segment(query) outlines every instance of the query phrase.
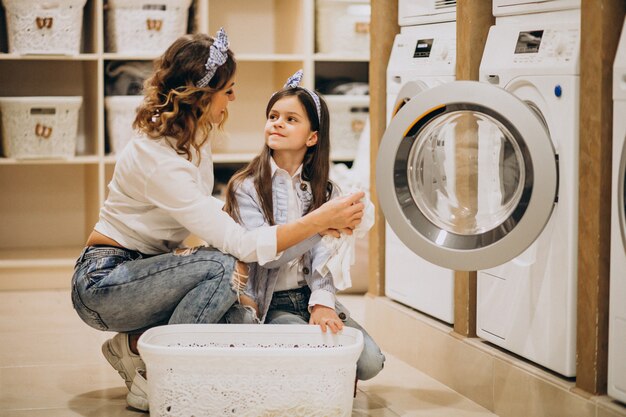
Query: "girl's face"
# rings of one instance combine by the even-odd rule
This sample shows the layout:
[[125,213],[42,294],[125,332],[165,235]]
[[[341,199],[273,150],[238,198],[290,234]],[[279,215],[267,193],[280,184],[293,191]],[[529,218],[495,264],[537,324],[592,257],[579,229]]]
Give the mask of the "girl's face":
[[289,96],[280,99],[275,103],[268,115],[265,127],[265,141],[269,148],[275,151],[290,151],[301,152],[303,157],[307,147],[314,146],[317,142],[317,132],[312,132],[310,123],[305,109],[296,96]]
[[225,111],[230,101],[235,100],[235,90],[234,92],[235,77],[234,77],[226,83],[225,87],[218,91],[213,95],[209,109],[210,115],[210,119],[212,123],[217,123],[221,122],[224,116]]

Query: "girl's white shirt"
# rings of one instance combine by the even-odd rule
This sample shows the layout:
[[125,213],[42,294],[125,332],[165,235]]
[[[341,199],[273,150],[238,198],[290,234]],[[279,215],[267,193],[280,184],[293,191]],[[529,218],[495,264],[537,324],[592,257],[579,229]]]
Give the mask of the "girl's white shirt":
[[226,213],[222,210],[223,202],[212,196],[214,181],[212,156],[209,142],[201,147],[201,158],[193,152],[192,162],[175,150],[175,140],[171,138],[152,139],[140,136],[132,139],[118,157],[113,177],[108,187],[109,194],[100,212],[100,218],[94,229],[113,239],[126,248],[148,254],[158,254],[174,251],[192,233],[208,244],[245,262],[258,261],[261,265],[277,258],[276,226],[260,228],[248,231],[239,225]]
[[[302,164],[298,167],[293,176],[283,169],[278,166],[273,158],[270,158],[270,164],[272,177],[278,176],[282,176],[288,184],[288,201],[287,222],[291,222],[296,220],[302,216],[302,203],[297,196],[296,189],[296,183],[300,180],[302,169]],[[289,262],[279,268],[276,284],[274,288],[274,292],[294,289],[307,285],[304,277],[302,261],[302,256]],[[311,294],[309,301],[309,309],[318,304],[335,309],[335,295],[329,291],[322,289],[316,289]]]

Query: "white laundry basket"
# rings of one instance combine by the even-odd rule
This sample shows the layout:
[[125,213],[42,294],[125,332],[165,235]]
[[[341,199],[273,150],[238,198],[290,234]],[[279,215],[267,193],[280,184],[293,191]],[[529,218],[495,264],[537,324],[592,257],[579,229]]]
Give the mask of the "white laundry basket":
[[318,326],[295,325],[198,324],[194,325],[170,325],[153,328],[144,333],[139,340],[138,347],[147,368],[149,406],[151,416],[235,416],[239,417],[274,416],[292,417],[296,416],[323,417],[351,415],[357,360],[363,347],[363,335],[359,330],[345,327],[339,334],[323,333]]
[[357,0],[317,0],[316,5],[316,36],[318,52],[327,54],[350,55],[369,55],[370,36],[369,31],[371,16],[371,7],[369,1]]
[[63,158],[70,158],[75,155],[80,107],[82,103],[82,97],[1,97],[0,102],[3,153],[5,157],[20,159]]
[[107,7],[106,31],[107,51],[112,52],[140,55],[160,55],[179,37],[187,32],[188,12],[192,0],[108,0]]
[[360,137],[369,116],[369,95],[326,95],[324,98],[328,106],[330,117],[330,127],[331,157],[336,160],[349,160],[355,158],[357,151]]
[[9,53],[26,54],[56,54],[75,55],[80,53],[83,15],[83,10],[86,0],[56,0],[52,1],[30,0],[2,0],[6,13]]
[[119,154],[132,138],[137,135],[132,126],[136,116],[137,109],[143,100],[143,96],[139,95],[132,95],[128,96],[111,96],[105,97],[106,123],[107,132],[111,154]]

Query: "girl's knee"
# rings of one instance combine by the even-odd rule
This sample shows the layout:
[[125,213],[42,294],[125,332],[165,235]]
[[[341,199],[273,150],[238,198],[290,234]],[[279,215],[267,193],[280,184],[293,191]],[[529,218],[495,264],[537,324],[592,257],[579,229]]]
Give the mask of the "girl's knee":
[[364,348],[357,362],[357,378],[360,380],[367,380],[376,376],[384,367],[385,357],[376,344],[372,342],[371,344],[365,343]]

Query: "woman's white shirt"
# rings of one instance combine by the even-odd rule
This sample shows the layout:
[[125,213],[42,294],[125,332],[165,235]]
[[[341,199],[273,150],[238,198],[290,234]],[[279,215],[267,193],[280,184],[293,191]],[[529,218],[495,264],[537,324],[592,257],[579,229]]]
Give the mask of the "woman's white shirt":
[[176,152],[173,139],[163,138],[156,140],[145,137],[135,137],[118,157],[113,177],[108,187],[109,194],[100,212],[100,218],[94,229],[113,239],[126,248],[148,254],[156,254],[169,252],[179,247],[184,239],[192,233],[212,246],[245,262],[256,261],[263,264],[277,258],[276,226],[246,231],[222,210],[223,202],[212,196],[214,182],[212,157],[209,143],[201,147],[201,158],[194,154],[191,162]]

